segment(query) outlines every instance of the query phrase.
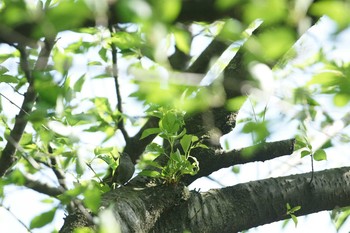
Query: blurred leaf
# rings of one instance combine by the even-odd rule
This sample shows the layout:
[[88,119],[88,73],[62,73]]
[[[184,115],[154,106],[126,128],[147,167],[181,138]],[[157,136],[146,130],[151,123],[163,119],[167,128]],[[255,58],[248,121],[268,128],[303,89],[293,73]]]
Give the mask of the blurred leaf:
[[307,150],[303,150],[302,152],[301,150],[301,157],[305,157],[306,156],[311,155],[311,151]]
[[75,83],[73,89],[75,92],[81,92],[83,84],[84,84],[86,77],[86,76],[84,73]]
[[286,15],[288,15],[288,10],[287,1],[285,0],[260,0],[256,1],[248,1],[248,3],[244,5],[244,9],[243,16],[244,22],[248,23],[251,22],[256,19],[261,19],[265,22],[263,26],[268,26],[285,20],[286,19]]
[[283,27],[275,27],[275,28],[267,30],[259,34],[257,37],[260,47],[260,56],[265,59],[269,61],[273,61],[279,58],[280,58],[291,48],[295,41],[295,37],[294,33],[291,29]]
[[347,105],[350,101],[350,94],[340,93],[339,93],[335,95],[333,99],[334,104],[339,107],[343,107]]
[[55,7],[49,8],[46,13],[46,16],[49,21],[45,29],[43,27],[44,36],[48,32],[59,32],[65,30],[76,29],[82,26],[82,23],[86,20],[92,18],[94,14],[90,10],[86,4],[85,1],[81,0],[69,1],[71,0],[60,0]]
[[243,30],[241,22],[240,22],[237,20],[231,18],[226,20],[220,32],[217,37],[222,40],[227,41],[233,42],[238,40],[241,39],[242,39],[242,30]]
[[9,75],[0,75],[0,84],[1,82],[10,83],[18,83],[19,81],[16,77]]
[[7,68],[4,66],[0,65],[0,76],[1,76],[9,71],[8,68]]
[[240,0],[216,0],[215,5],[217,9],[222,10],[227,10],[227,9],[232,7],[236,5],[236,4],[240,2]]
[[238,166],[233,166],[232,168],[232,172],[236,174],[239,174],[240,172],[240,167]]
[[297,227],[298,221],[297,217],[293,214],[290,215],[295,225],[295,227]]
[[192,135],[189,135],[187,134],[185,135],[181,138],[180,143],[184,152],[185,152],[185,154],[187,153],[191,145],[192,141]]
[[166,0],[168,1],[160,0],[154,0],[150,1],[154,4],[151,5],[153,6],[155,10],[154,14],[158,16],[156,17],[167,23],[170,23],[174,21],[177,17],[180,12],[181,8],[181,0]]
[[30,223],[30,229],[39,228],[40,228],[52,222],[54,218],[57,208],[53,208],[52,210],[45,212],[33,218]]
[[155,177],[153,178],[158,177],[160,176],[160,173],[157,171],[149,170],[144,170],[140,172],[139,175],[144,176],[151,177]]
[[97,183],[95,182],[93,182],[89,184],[87,188],[84,192],[83,194],[84,198],[83,201],[86,207],[90,209],[93,213],[97,213],[99,209],[100,205],[101,197],[101,192]]
[[313,156],[314,160],[318,161],[327,160],[327,155],[325,151],[326,150],[320,149],[318,150],[316,150]]
[[88,227],[77,227],[79,228],[74,228],[73,233],[96,233],[96,230],[92,229]]
[[191,36],[188,31],[179,29],[180,28],[174,28],[173,31],[175,39],[175,41],[177,48],[183,52],[183,53],[188,54],[190,53],[190,50]]
[[33,135],[29,133],[24,133],[21,138],[20,143],[21,147],[22,146],[26,145],[32,142]]
[[136,48],[140,48],[141,44],[141,35],[138,33],[132,33],[120,31],[117,32],[116,33],[115,32],[110,40],[111,44],[112,43],[117,47],[122,50],[133,48],[138,49]]
[[348,2],[344,1],[317,1],[312,4],[309,11],[312,15],[320,17],[320,16],[327,15],[331,18],[337,22],[340,27],[341,28],[345,28],[343,27],[347,26],[350,21],[350,15],[347,13],[350,11],[350,7]]
[[143,139],[151,135],[157,134],[161,132],[162,131],[158,128],[149,128],[143,131],[140,139]]
[[227,100],[226,106],[227,110],[234,111],[238,111],[242,106],[243,105],[247,98],[247,96],[240,96]]
[[96,155],[107,154],[112,152],[116,149],[113,147],[96,147],[94,150],[94,154]]
[[42,103],[48,104],[49,107],[55,107],[56,105],[57,99],[59,95],[63,94],[63,90],[55,83],[54,82],[52,77],[48,74],[44,74],[40,72],[35,72],[34,71],[33,76],[35,80],[34,85],[37,92],[39,96],[39,101],[44,102]]

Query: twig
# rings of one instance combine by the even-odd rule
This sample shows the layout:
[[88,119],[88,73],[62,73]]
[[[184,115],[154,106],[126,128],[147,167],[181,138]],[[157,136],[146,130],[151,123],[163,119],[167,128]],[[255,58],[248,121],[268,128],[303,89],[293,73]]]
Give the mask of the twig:
[[[27,114],[30,114],[33,106],[35,102],[37,95],[34,89],[34,80],[30,79],[29,85],[25,94],[23,102],[19,112],[15,119],[15,124],[8,137],[7,143],[1,155],[0,160],[0,177],[4,176],[8,169],[12,167],[18,159],[15,154],[18,146],[17,146],[24,132],[26,126],[28,122]],[[35,71],[42,71],[47,65],[50,53],[54,44],[54,39],[46,39],[44,42],[45,46],[41,50],[34,68]]]
[[[117,55],[117,49],[114,43],[112,41],[111,45],[112,59],[112,73],[114,80],[117,98],[117,108],[120,114],[124,113],[123,112],[122,105],[122,99],[120,91],[118,72]],[[121,118],[118,122],[117,127],[118,125],[118,129],[120,129],[123,135],[126,142],[128,142],[129,138],[127,131],[125,130],[123,118],[122,116]],[[110,30],[111,35],[112,35],[113,29],[111,25]]]
[[23,71],[28,82],[29,83],[33,82],[32,75],[30,71],[30,65],[29,67],[28,57],[25,46],[21,45],[17,46],[16,47],[20,53],[20,66]]
[[[1,93],[0,94],[0,95],[6,99],[6,100],[10,102],[10,104],[14,105],[16,107],[21,110],[21,107],[17,105],[17,104],[12,101],[7,97]],[[30,115],[24,110],[23,110],[26,115]]]
[[0,205],[0,207],[2,207],[14,217],[29,233],[32,232],[26,225],[23,221],[22,221],[11,211],[9,207],[6,207],[2,205]]

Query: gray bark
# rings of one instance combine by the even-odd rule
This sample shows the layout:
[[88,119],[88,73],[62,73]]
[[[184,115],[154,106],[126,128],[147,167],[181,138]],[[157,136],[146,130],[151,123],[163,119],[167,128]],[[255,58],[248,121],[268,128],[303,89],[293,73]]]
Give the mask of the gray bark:
[[[184,186],[177,185],[152,187],[139,190],[131,187],[125,187],[111,191],[104,196],[103,207],[113,206],[114,216],[121,226],[123,232],[182,232],[186,230],[193,232],[236,232],[288,218],[286,204],[289,203],[291,207],[302,206],[294,215],[299,216],[350,205],[350,167],[345,167],[315,172],[311,181],[312,174],[308,173],[255,181],[221,189],[215,189],[201,193],[193,191],[188,192]],[[65,224],[60,232],[70,232],[69,224]],[[71,215],[66,223],[73,222],[75,216]]]

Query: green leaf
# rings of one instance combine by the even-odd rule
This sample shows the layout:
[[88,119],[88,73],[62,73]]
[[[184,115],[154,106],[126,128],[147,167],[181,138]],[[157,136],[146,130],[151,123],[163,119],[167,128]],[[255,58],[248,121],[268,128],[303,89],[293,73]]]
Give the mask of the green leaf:
[[97,158],[98,158],[104,161],[107,165],[113,169],[113,170],[117,168],[118,164],[117,160],[109,153],[107,154],[98,155]]
[[54,218],[57,208],[53,208],[52,210],[45,212],[33,218],[30,223],[30,229],[39,228],[40,228],[52,222]]
[[114,33],[112,38],[110,38],[110,42],[114,44],[117,47],[122,50],[128,49],[132,48],[137,49],[141,46],[141,39],[139,34],[137,33],[132,33],[120,31],[119,31],[115,33]]
[[1,82],[10,83],[18,83],[19,81],[16,77],[9,75],[0,75],[0,84]]
[[175,29],[173,33],[174,33],[175,40],[177,48],[183,52],[183,53],[188,54],[190,53],[190,48],[191,38],[190,33],[184,30],[179,29]]
[[158,128],[150,128],[148,129],[147,129],[143,131],[140,139],[143,139],[149,136],[150,135],[157,134],[161,132],[162,131]]
[[116,148],[114,147],[96,147],[94,150],[94,154],[97,155],[105,154],[110,153]]
[[35,88],[39,95],[39,100],[43,103],[47,104],[51,107],[57,106],[56,105],[57,99],[62,93],[63,95],[63,89],[53,81],[53,77],[50,74],[46,73],[45,74],[40,72],[33,72],[33,76],[35,80],[34,84]]
[[185,152],[185,154],[187,153],[191,145],[192,141],[192,137],[194,136],[190,135],[187,135],[187,134],[185,135],[181,138],[180,143],[184,152]]
[[334,96],[333,100],[334,104],[339,107],[343,107],[347,105],[350,101],[350,95],[346,93],[338,93]]
[[320,149],[318,150],[316,150],[313,156],[314,160],[318,161],[327,160],[327,155],[325,151],[326,150]]
[[307,150],[303,150],[302,152],[301,150],[301,158],[302,158],[311,154],[311,151]]
[[294,149],[295,151],[306,147],[306,144],[301,137],[297,136],[296,139],[295,146],[294,144]]
[[290,204],[288,203],[286,203],[287,213],[289,213],[289,211],[291,208]]
[[161,0],[155,0],[154,3],[153,8],[154,6],[155,10],[154,14],[163,21],[169,23],[176,19],[181,9],[181,0],[165,0],[167,1]]
[[243,105],[247,98],[247,96],[239,96],[228,100],[226,103],[226,108],[231,111],[238,111],[242,106]]
[[90,184],[83,194],[84,198],[83,201],[86,207],[90,209],[93,213],[97,213],[100,206],[101,196],[101,192],[99,188],[97,183],[90,183]]
[[297,227],[298,221],[297,217],[293,214],[290,215],[295,225],[295,227]]
[[163,132],[168,136],[173,136],[177,135],[177,133],[182,125],[183,125],[183,117],[178,113],[174,111],[167,111],[162,118],[159,123],[159,125]]
[[73,89],[75,92],[81,92],[83,84],[84,84],[86,76],[85,78],[85,74],[83,74],[75,83]]
[[96,233],[96,230],[94,230],[88,227],[78,227],[80,228],[75,228],[73,231],[73,233]]
[[1,76],[9,71],[8,68],[5,67],[0,65],[0,76]]
[[144,176],[156,178],[156,177],[160,177],[160,172],[151,170],[144,170],[140,172],[139,175]]
[[350,9],[349,4],[347,4],[346,0],[345,2],[341,1],[317,1],[319,2],[314,2],[311,6],[309,10],[310,13],[315,16],[320,16],[327,15],[337,22],[341,28],[347,26],[350,21],[350,17],[348,13]]
[[290,213],[294,213],[302,208],[300,207],[302,206],[296,206],[292,208],[289,210]]
[[92,18],[94,15],[83,0],[77,0],[73,1],[67,0],[63,0],[61,1],[57,1],[57,6],[50,8],[46,13],[46,17],[50,21],[45,24],[50,26],[52,28],[43,27],[48,31],[53,32],[57,32],[65,30],[73,29],[81,27],[83,22],[88,19]]

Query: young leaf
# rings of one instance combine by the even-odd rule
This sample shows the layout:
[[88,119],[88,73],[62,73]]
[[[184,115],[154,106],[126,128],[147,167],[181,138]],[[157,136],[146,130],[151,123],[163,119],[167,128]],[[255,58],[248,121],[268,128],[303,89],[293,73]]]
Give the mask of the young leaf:
[[139,173],[139,175],[144,176],[151,177],[155,178],[160,176],[160,173],[157,171],[147,170],[143,170],[143,171]]
[[147,129],[144,131],[143,132],[140,139],[143,139],[149,136],[150,135],[157,134],[161,132],[162,131],[158,128],[151,128]]
[[314,158],[314,160],[318,161],[327,160],[327,156],[326,152],[322,149],[320,149],[316,151],[313,156]]
[[101,198],[101,194],[100,190],[97,185],[98,184],[91,183],[88,187],[83,194],[84,195],[84,199],[83,201],[86,207],[90,209],[93,213],[97,213],[100,205]]
[[184,152],[185,152],[185,154],[187,153],[190,147],[192,140],[192,135],[184,135],[180,141],[180,143]]
[[54,208],[37,216],[32,219],[30,223],[30,229],[39,228],[40,228],[52,222],[56,212],[57,208]]
[[304,150],[302,151],[301,152],[301,158],[302,158],[311,154],[312,153],[308,150]]
[[295,227],[297,227],[298,221],[297,217],[293,214],[290,215],[295,225]]

